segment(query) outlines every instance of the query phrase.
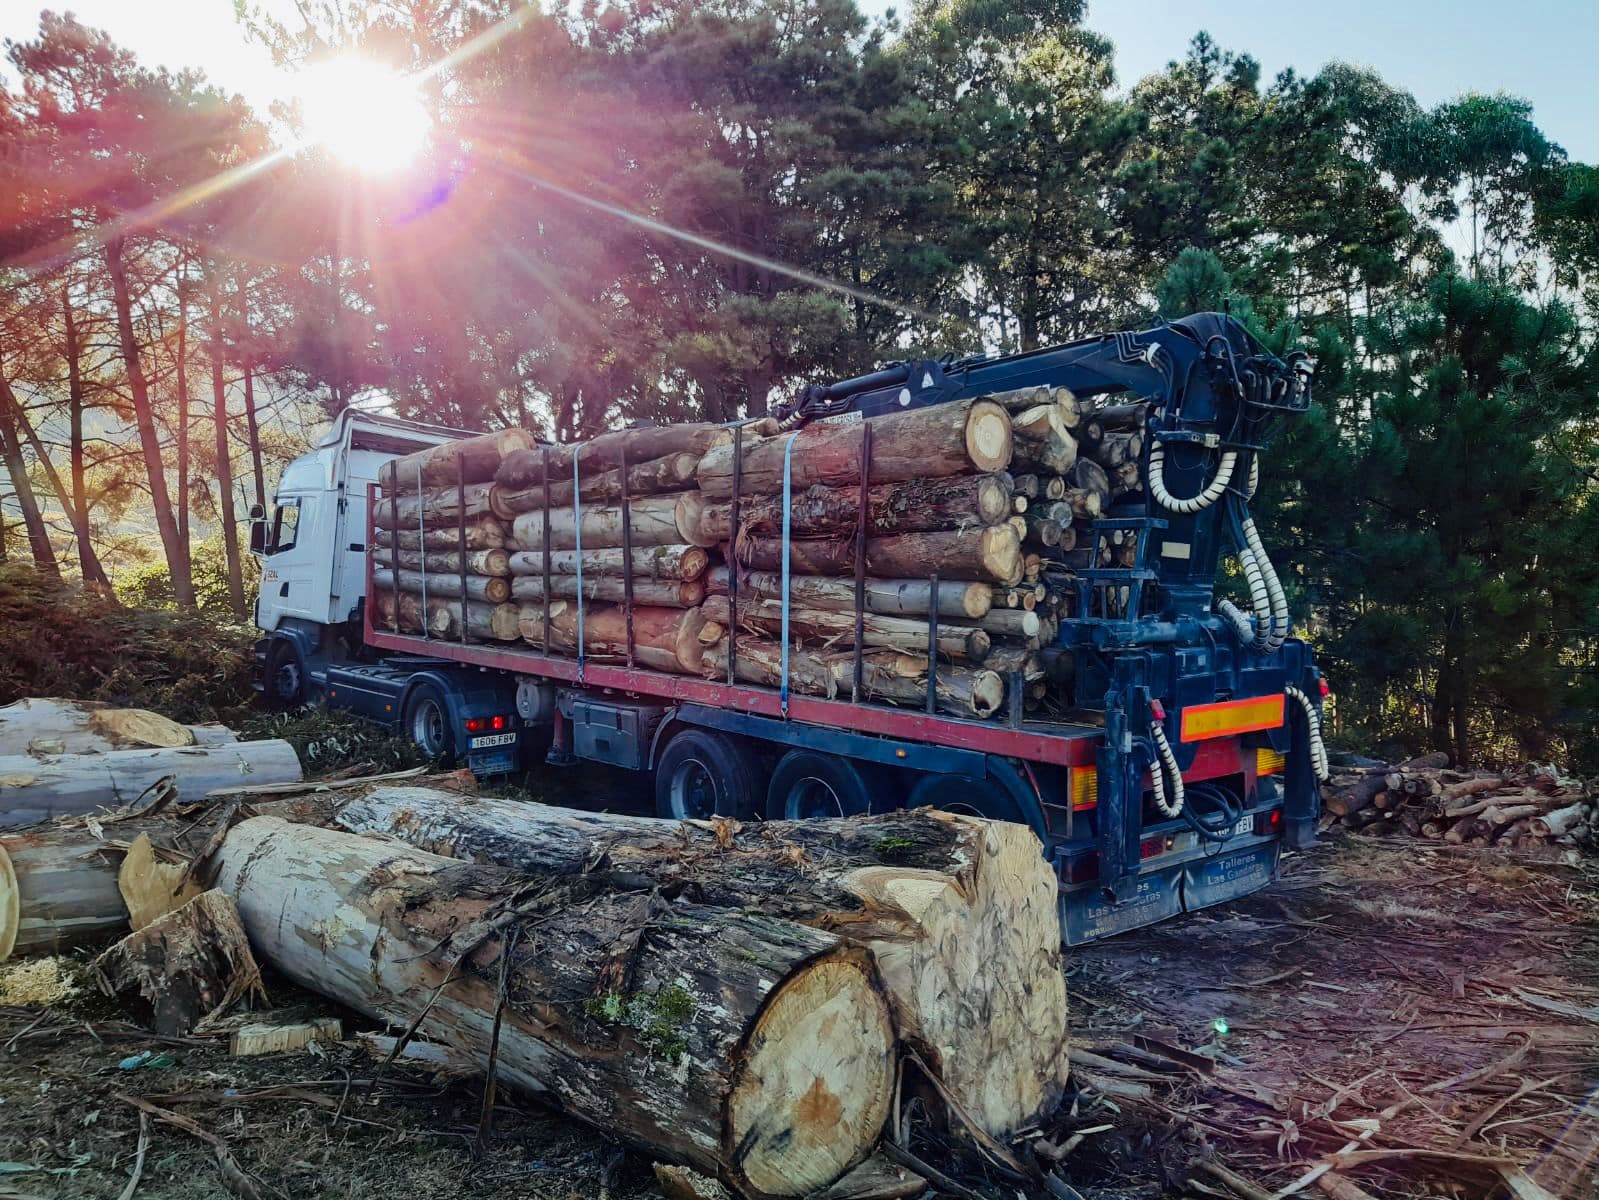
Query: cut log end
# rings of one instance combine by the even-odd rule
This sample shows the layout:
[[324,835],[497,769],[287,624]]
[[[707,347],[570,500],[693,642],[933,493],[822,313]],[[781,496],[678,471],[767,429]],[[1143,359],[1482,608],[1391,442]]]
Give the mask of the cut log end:
[[20,919],[20,892],[17,878],[10,857],[4,847],[0,845],[0,961],[5,961],[12,953],[15,947]]
[[1011,453],[1011,427],[1009,415],[1002,406],[991,401],[980,401],[972,405],[966,425],[965,440],[968,457],[977,470],[986,472],[1000,470],[1008,466]]
[[747,1193],[759,1195],[802,1195],[827,1186],[869,1154],[887,1117],[893,1089],[894,1030],[873,978],[855,957],[842,955],[820,961],[796,976],[768,1004],[750,1036],[728,1108],[728,1152],[741,1178],[734,1181]]

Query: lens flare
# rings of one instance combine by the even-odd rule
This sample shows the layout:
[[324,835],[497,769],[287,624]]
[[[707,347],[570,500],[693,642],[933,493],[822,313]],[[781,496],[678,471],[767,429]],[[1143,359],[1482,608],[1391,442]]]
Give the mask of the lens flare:
[[300,78],[297,89],[307,140],[324,148],[331,156],[359,170],[374,174],[386,174],[405,168],[425,147],[433,121],[413,81],[371,60],[342,57],[310,67]]

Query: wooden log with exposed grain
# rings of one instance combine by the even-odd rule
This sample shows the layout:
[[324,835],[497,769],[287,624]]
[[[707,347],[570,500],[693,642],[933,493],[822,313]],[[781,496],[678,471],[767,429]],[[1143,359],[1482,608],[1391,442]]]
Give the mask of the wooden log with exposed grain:
[[503,460],[513,452],[525,450],[535,445],[535,438],[525,430],[513,428],[495,431],[472,437],[448,441],[386,462],[379,469],[378,481],[386,494],[418,492],[418,478],[422,489],[452,487],[463,477],[468,484],[492,481]]

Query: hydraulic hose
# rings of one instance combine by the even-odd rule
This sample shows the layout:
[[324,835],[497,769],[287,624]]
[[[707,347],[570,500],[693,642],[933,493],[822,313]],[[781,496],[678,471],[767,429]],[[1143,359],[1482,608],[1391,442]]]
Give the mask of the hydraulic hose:
[[1301,689],[1289,684],[1285,689],[1286,693],[1298,703],[1304,712],[1307,720],[1308,738],[1312,767],[1318,781],[1326,782],[1330,775],[1329,762],[1322,735],[1321,721],[1319,712],[1308,696]]
[[1252,518],[1246,514],[1242,519],[1241,526],[1250,553],[1255,560],[1257,568],[1263,576],[1269,599],[1269,624],[1267,649],[1273,651],[1281,647],[1289,633],[1289,617],[1286,598],[1277,575],[1269,559]]
[[1229,600],[1224,598],[1217,603],[1216,608],[1220,616],[1229,623],[1239,644],[1250,644],[1256,639],[1255,626],[1250,617],[1246,615]]
[[[1184,785],[1179,768],[1161,723],[1158,719],[1151,722],[1151,735],[1159,757],[1151,773],[1152,790],[1157,807],[1167,818],[1175,818],[1183,813],[1185,800]],[[1166,771],[1170,773],[1173,800],[1168,801],[1163,775]]]
[[1192,497],[1180,499],[1170,494],[1164,483],[1164,449],[1158,439],[1149,453],[1148,480],[1150,492],[1160,505],[1170,511],[1183,514],[1190,514],[1211,506],[1227,491],[1236,463],[1237,453],[1231,450],[1223,452],[1215,476],[1200,493]]

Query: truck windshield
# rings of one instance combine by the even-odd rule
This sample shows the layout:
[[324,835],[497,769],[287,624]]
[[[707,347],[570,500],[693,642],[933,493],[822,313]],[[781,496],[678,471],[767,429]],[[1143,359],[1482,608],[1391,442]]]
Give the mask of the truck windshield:
[[276,506],[272,538],[267,553],[273,554],[292,549],[296,542],[300,513],[301,499],[280,500]]

